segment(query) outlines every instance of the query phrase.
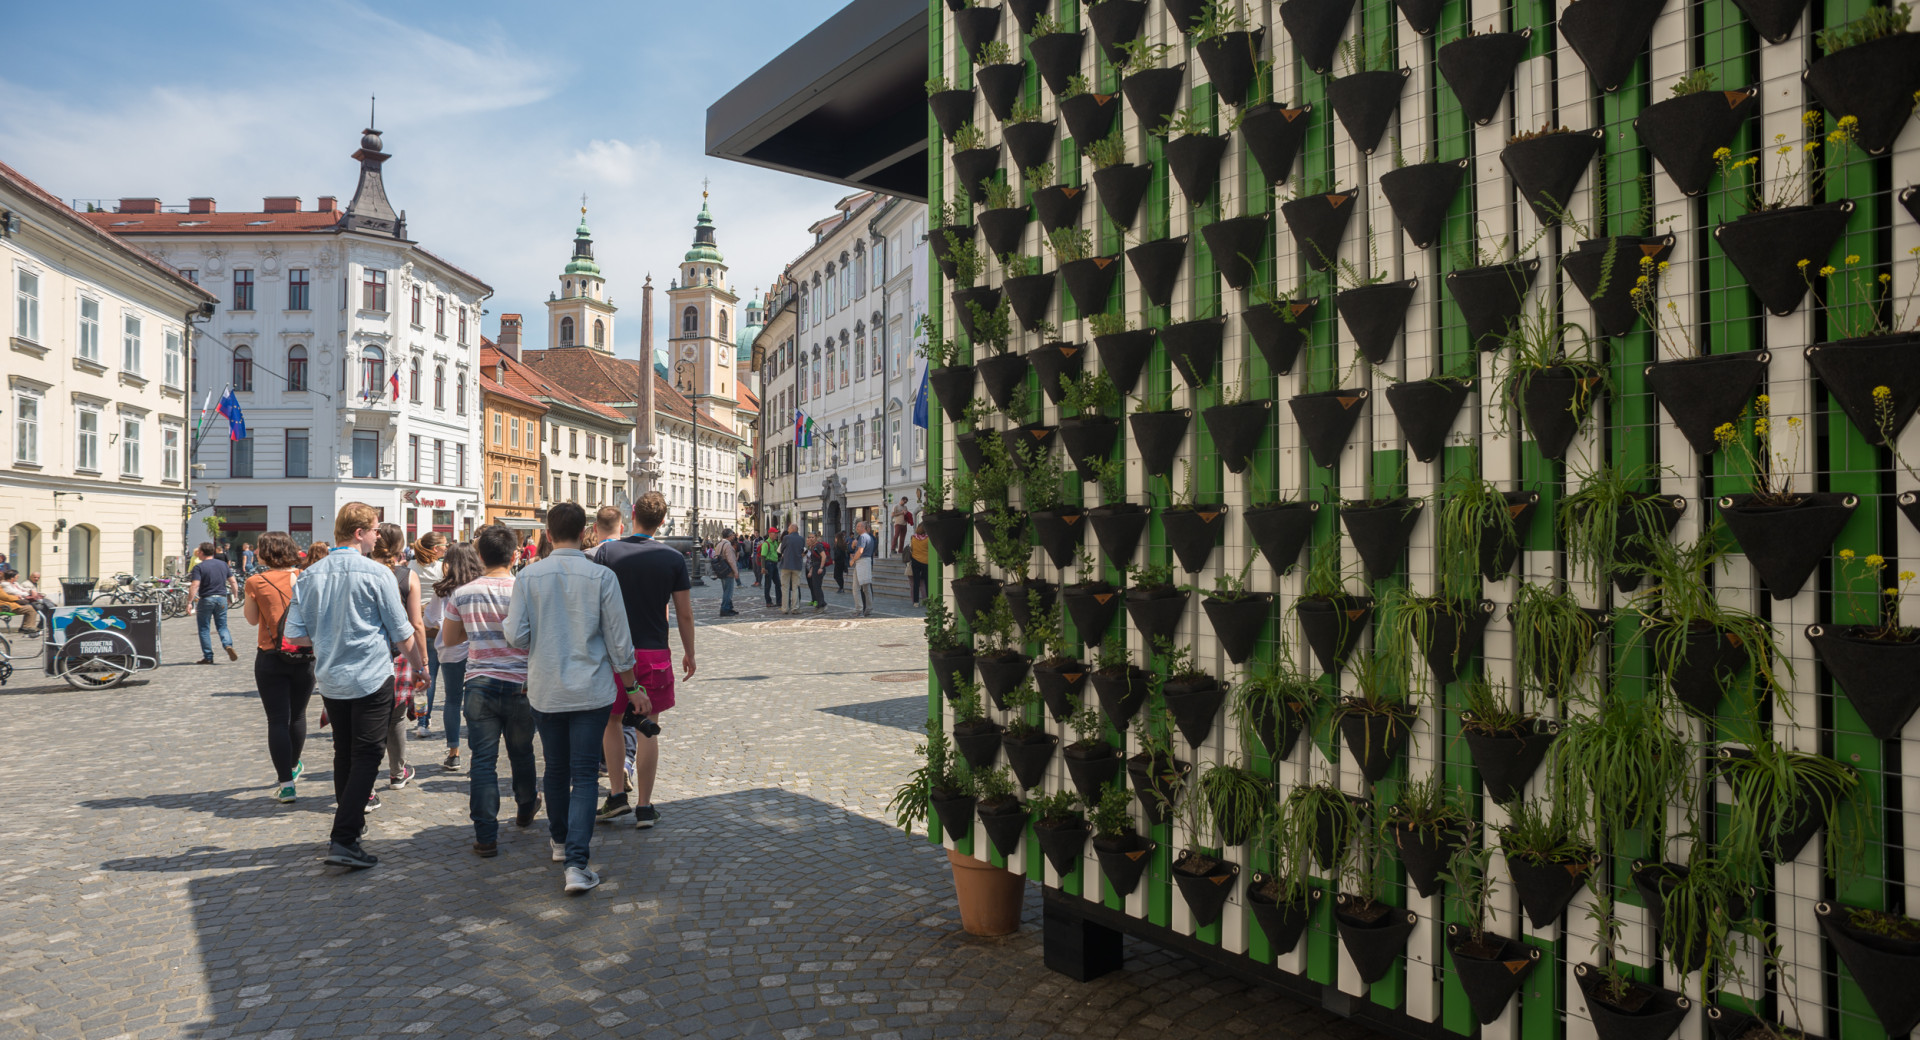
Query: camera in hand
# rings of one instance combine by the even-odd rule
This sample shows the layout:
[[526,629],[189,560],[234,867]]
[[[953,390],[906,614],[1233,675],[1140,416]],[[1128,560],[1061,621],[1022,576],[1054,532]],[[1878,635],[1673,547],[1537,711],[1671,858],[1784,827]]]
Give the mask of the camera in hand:
[[635,729],[641,734],[650,738],[658,736],[661,730],[657,722],[652,717],[636,714],[629,705],[622,717],[622,727]]

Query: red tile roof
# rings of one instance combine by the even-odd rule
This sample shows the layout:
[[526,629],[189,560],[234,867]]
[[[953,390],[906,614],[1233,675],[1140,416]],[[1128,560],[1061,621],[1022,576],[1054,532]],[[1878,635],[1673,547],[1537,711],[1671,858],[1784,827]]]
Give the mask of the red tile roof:
[[145,213],[94,212],[80,214],[84,219],[105,230],[124,233],[164,233],[203,234],[216,233],[285,235],[294,232],[322,233],[337,231],[343,212],[303,211],[299,212],[239,212],[205,213],[175,212]]
[[497,379],[499,361],[506,357],[497,350],[492,341],[483,336],[481,344],[481,368],[479,384],[483,391],[496,394],[529,406],[544,410],[549,406],[515,387],[510,382],[502,382]]
[[[600,402],[631,404],[635,401],[640,376],[637,360],[616,357],[590,347],[565,347],[523,351],[523,358],[545,375],[576,393]],[[687,422],[693,414],[692,403],[666,380],[656,377],[653,381],[656,411]],[[702,411],[697,419],[703,428],[733,436],[738,435]]]
[[96,234],[112,248],[158,270],[192,294],[211,302],[218,302],[218,297],[185,278],[177,269],[142,249],[103,230],[90,221],[90,215],[75,212],[61,200],[4,162],[0,162],[0,182],[32,198],[63,216],[72,219],[75,226],[85,228]]
[[633,421],[619,411],[572,392],[544,375],[523,361],[517,361],[498,352],[491,342],[482,337],[483,363],[493,367],[503,359],[507,366],[507,386],[531,398],[546,399],[540,403],[568,405],[626,425],[632,425]]

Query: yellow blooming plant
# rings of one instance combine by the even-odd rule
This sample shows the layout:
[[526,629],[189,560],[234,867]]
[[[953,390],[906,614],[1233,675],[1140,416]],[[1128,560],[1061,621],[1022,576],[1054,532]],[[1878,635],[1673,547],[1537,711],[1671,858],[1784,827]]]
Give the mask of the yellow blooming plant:
[[1656,333],[1662,350],[1675,360],[1698,357],[1698,349],[1676,304],[1670,300],[1663,303],[1658,299],[1658,282],[1671,265],[1667,260],[1655,261],[1653,257],[1642,255],[1638,273],[1630,295],[1634,308],[1646,325]]
[[1857,555],[1852,549],[1843,549],[1838,553],[1839,561],[1838,569],[1841,585],[1847,596],[1871,596],[1876,602],[1877,624],[1862,627],[1859,634],[1869,639],[1906,642],[1920,636],[1914,628],[1902,625],[1900,619],[1900,602],[1917,580],[1913,570],[1901,570],[1892,581],[1881,577],[1887,565],[1885,558],[1879,554]]
[[[1848,339],[1889,335],[1920,328],[1920,317],[1911,310],[1916,295],[1920,293],[1920,264],[1916,264],[1913,283],[1903,296],[1895,296],[1891,272],[1864,263],[1858,254],[1848,254],[1838,268],[1830,264],[1818,268],[1818,283],[1808,273],[1812,263],[1805,258],[1796,263],[1819,305],[1826,309],[1831,339]],[[1908,249],[1908,255],[1920,257],[1920,245]]]
[[1783,134],[1776,135],[1773,142],[1774,174],[1770,180],[1765,177],[1759,154],[1737,159],[1729,148],[1716,149],[1713,156],[1727,186],[1736,191],[1746,211],[1752,213],[1782,209],[1802,204],[1818,198],[1825,172],[1819,153],[1824,143],[1832,156],[1850,147],[1857,130],[1857,120],[1850,116],[1843,117],[1833,133],[1824,133],[1824,116],[1817,110],[1808,110],[1802,118],[1807,140],[1797,147]]
[[1769,395],[1759,394],[1750,409],[1745,409],[1735,421],[1721,424],[1713,433],[1721,448],[1744,457],[1751,477],[1752,493],[1757,504],[1773,506],[1793,505],[1799,501],[1799,496],[1791,489],[1800,449],[1804,423],[1799,416],[1788,416],[1783,423],[1777,423],[1771,413]]

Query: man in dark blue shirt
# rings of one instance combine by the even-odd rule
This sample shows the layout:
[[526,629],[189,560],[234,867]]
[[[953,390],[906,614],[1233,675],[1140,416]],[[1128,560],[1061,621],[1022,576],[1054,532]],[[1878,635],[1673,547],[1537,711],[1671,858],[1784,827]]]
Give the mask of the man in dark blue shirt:
[[202,542],[196,553],[199,561],[188,574],[190,604],[195,607],[202,658],[198,663],[208,665],[215,664],[210,631],[217,626],[219,637],[229,659],[238,660],[227,624],[227,612],[235,580],[231,568],[216,556],[215,546],[210,542]]

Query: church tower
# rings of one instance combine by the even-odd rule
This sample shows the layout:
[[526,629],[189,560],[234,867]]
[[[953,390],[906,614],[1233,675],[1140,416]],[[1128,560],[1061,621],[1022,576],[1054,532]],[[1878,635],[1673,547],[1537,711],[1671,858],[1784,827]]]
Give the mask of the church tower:
[[612,355],[615,341],[614,323],[616,310],[606,294],[604,277],[593,257],[591,233],[585,219],[586,207],[583,195],[580,222],[577,228],[572,256],[559,277],[561,288],[549,296],[549,348],[587,346]]
[[737,298],[728,287],[726,266],[715,239],[714,226],[703,189],[703,204],[695,223],[694,242],[681,263],[678,278],[668,290],[669,352],[673,385],[692,400],[696,406],[725,427],[733,430],[737,395],[736,379],[738,368],[734,339]]

